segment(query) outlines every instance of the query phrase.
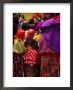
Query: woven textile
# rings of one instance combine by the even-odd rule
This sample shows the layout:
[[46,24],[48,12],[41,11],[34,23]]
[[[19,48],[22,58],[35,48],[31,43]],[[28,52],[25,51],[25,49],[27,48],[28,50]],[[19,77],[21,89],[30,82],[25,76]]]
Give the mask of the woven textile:
[[43,77],[59,77],[60,75],[60,56],[56,53],[47,53],[45,54],[41,54],[41,67],[40,76]]
[[37,51],[33,49],[32,49],[28,51],[27,51],[24,56],[24,63],[27,64],[36,64],[37,56]]
[[24,65],[22,55],[21,54],[13,53],[13,77],[21,77],[25,75],[24,73],[25,73]]

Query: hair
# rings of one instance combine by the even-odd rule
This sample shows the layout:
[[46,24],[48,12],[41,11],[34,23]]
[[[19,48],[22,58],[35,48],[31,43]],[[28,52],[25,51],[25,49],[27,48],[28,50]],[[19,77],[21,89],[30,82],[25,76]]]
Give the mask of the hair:
[[55,16],[59,16],[61,14],[59,13],[53,13],[53,18]]
[[34,22],[34,19],[29,19],[27,23],[28,23],[28,28],[34,28],[34,24],[33,26]]
[[23,23],[22,25],[22,29],[26,31],[28,28],[28,27],[27,23]]
[[29,19],[28,24],[34,24],[34,19],[32,18],[33,19]]
[[16,35],[18,24],[19,23],[18,21],[19,17],[18,19],[18,14],[17,13],[13,13],[13,35]]
[[23,14],[22,16],[23,20],[25,18]]
[[16,35],[17,31],[17,24],[15,23],[13,23],[13,36]]
[[18,14],[14,13],[13,14],[13,23],[19,24],[17,23],[19,23],[18,19],[19,20]]
[[21,13],[18,13],[18,16],[21,17]]
[[26,40],[25,45],[26,48],[27,46],[28,45],[29,45],[34,49],[38,50],[38,42],[33,39],[29,40]]

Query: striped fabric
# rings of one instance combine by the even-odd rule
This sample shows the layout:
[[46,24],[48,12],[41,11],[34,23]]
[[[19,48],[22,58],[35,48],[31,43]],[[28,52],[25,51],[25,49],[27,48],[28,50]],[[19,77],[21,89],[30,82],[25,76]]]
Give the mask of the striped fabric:
[[37,56],[37,51],[33,49],[28,51],[27,51],[25,55],[24,56],[24,63],[27,64],[36,64]]
[[60,77],[60,55],[57,53],[45,53],[40,55],[41,57],[41,67],[40,76],[43,77]]

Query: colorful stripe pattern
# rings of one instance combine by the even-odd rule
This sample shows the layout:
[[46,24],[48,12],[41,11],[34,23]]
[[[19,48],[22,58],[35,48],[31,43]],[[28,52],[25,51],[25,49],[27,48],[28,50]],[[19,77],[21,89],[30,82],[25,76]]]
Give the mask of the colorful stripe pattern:
[[40,76],[43,77],[59,77],[60,75],[60,58],[59,54],[55,53],[44,53],[46,54],[41,54],[41,65]]
[[24,56],[24,63],[27,64],[36,64],[37,56],[37,51],[33,49],[31,50],[26,52],[26,54]]

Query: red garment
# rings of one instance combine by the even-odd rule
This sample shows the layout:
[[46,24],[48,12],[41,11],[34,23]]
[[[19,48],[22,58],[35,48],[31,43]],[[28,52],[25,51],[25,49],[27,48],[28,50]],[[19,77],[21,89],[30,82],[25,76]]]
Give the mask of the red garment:
[[35,33],[34,29],[30,29],[27,31],[25,31],[25,38],[28,39],[32,39],[34,37],[34,33]]
[[29,29],[29,33],[28,31],[29,36],[34,35],[35,32],[34,29]]
[[55,16],[54,19],[58,20],[60,23],[60,16]]
[[25,35],[25,31],[21,29],[20,28],[16,34],[17,38],[22,39],[23,39]]
[[37,56],[37,51],[33,49],[32,49],[28,51],[27,51],[24,56],[24,63],[27,64],[36,64]]
[[34,13],[32,17],[33,18],[38,18],[36,17],[41,18],[42,18],[42,15],[39,13]]
[[44,54],[40,54],[41,58],[41,65],[40,76],[43,77],[60,77],[60,55],[57,53],[42,53]]

